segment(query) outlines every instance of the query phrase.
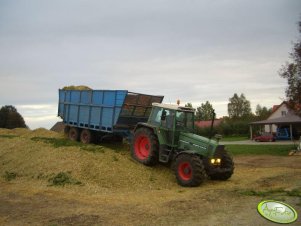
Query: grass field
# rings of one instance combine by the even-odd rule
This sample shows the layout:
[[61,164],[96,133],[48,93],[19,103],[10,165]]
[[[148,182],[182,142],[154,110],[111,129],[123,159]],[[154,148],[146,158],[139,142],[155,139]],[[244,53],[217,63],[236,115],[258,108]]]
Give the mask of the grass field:
[[[289,146],[251,145],[228,145],[228,149],[233,153],[236,169],[229,181],[215,181],[207,180],[200,187],[192,188],[185,188],[177,185],[174,173],[168,166],[160,165],[153,167],[146,167],[132,160],[128,145],[122,144],[85,145],[67,140],[60,134],[43,129],[34,130],[20,129],[10,130],[0,129],[0,225],[44,225],[48,226],[61,225],[275,225],[258,215],[256,206],[263,199],[275,199],[287,202],[295,208],[300,214],[301,208],[301,156],[291,157],[287,156]],[[300,219],[292,225],[297,225],[301,223]]]
[[234,155],[266,155],[283,156],[287,156],[290,151],[295,149],[293,145],[238,145],[234,144],[230,145],[231,144],[227,145],[226,144],[227,149]]
[[227,137],[222,137],[221,141],[222,140],[223,141],[242,141],[250,139],[249,138],[245,136],[225,136]]

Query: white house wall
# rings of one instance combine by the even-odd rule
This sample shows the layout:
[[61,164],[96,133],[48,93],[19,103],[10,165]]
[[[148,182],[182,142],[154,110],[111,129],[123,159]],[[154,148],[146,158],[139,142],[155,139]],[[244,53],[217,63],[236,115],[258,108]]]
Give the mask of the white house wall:
[[[283,117],[287,115],[291,115],[291,114],[286,105],[287,104],[282,104],[277,110],[270,115],[268,119],[272,119],[279,118]],[[277,126],[276,125],[272,125],[272,128],[271,126],[272,131],[270,131],[270,125],[265,125],[265,129],[264,127],[265,132],[276,132],[277,128]],[[284,114],[286,115],[283,115]]]

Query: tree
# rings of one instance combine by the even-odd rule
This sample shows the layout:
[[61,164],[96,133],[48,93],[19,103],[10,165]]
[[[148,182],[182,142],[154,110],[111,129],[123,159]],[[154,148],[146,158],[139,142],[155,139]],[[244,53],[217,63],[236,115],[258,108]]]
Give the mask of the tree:
[[257,119],[263,120],[264,119],[268,118],[272,112],[272,111],[271,107],[269,110],[267,107],[264,106],[263,108],[259,103],[256,107],[256,109],[255,113],[257,117]]
[[191,103],[187,103],[186,105],[185,103],[185,107],[193,108],[192,104]]
[[197,108],[196,113],[196,120],[211,120],[212,118],[212,114],[214,110],[212,106],[209,101],[205,101],[207,102],[204,104],[202,103],[200,107]]
[[17,110],[14,106],[8,105],[6,105],[0,109],[0,128],[5,128],[9,129],[18,128],[25,128],[27,127],[23,118],[17,111]]
[[241,119],[249,117],[252,114],[250,105],[250,101],[247,100],[243,93],[239,96],[235,93],[233,97],[229,98],[228,109],[228,113],[230,118],[233,119]]
[[[288,62],[280,69],[279,74],[279,75],[284,78],[288,80],[287,81],[288,86],[286,90],[286,96],[288,100],[288,103],[289,107],[293,109],[297,114],[301,116],[301,37],[298,42],[294,44],[293,51],[290,55],[292,62]],[[298,23],[299,27],[299,32],[301,35],[301,21]]]

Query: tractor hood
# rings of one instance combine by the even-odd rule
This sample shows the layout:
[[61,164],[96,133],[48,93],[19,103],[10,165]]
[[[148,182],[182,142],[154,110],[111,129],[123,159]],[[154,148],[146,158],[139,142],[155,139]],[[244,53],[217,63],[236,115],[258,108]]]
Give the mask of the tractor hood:
[[217,146],[218,146],[218,142],[214,140],[191,133],[181,132],[180,134],[179,141],[179,145],[181,149],[186,150],[193,151],[203,156],[208,157],[212,157]]

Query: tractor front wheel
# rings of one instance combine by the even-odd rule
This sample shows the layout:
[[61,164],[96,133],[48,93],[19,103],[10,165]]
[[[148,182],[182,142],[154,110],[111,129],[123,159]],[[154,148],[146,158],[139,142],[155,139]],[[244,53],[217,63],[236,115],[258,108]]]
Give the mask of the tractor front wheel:
[[179,185],[187,187],[193,187],[198,186],[205,180],[206,176],[206,174],[203,162],[198,156],[189,154],[180,154],[176,159],[174,164],[174,168],[177,181]]
[[215,156],[216,158],[220,158],[221,159],[221,163],[220,167],[216,168],[211,168],[208,173],[211,179],[214,180],[225,180],[229,179],[232,175],[234,171],[234,163],[232,157],[228,154],[226,150],[221,150],[223,151],[219,151]]
[[158,140],[156,136],[153,132],[153,131],[147,128],[140,128],[136,130],[131,146],[131,153],[133,158],[139,162],[145,165],[150,166],[154,165],[158,163],[158,154],[159,150],[158,144]]

